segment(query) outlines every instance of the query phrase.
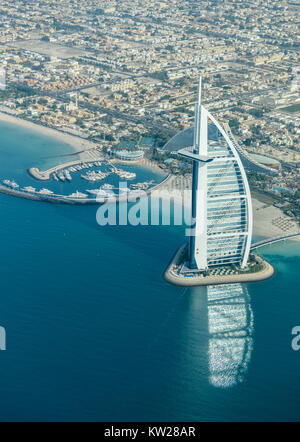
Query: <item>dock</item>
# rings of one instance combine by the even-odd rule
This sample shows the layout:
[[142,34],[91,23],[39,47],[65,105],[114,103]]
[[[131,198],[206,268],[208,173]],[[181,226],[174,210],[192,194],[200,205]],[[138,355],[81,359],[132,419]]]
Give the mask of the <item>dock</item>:
[[50,180],[52,174],[73,166],[78,165],[83,165],[87,163],[90,163],[94,161],[103,161],[102,157],[96,160],[81,160],[83,159],[72,161],[55,166],[44,171],[43,171],[36,167],[33,167],[28,169],[28,173],[34,178],[41,181],[45,181]]

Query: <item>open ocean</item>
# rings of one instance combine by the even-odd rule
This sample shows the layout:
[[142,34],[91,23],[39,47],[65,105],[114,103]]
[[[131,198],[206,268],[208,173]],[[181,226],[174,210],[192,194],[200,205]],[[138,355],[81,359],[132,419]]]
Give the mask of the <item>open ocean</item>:
[[[96,206],[77,207],[30,201],[0,194],[1,219],[0,226],[1,251],[0,256],[0,325],[5,327],[7,335],[7,351],[0,351],[0,421],[47,421],[53,420],[114,421],[189,421],[300,420],[300,353],[291,349],[291,329],[300,324],[300,242],[287,242],[265,247],[263,254],[275,267],[277,273],[271,280],[251,284],[187,289],[169,285],[161,276],[177,247],[184,242],[184,228],[175,226],[101,227],[96,224]],[[36,165],[51,166],[57,162],[57,155],[73,152],[70,147],[55,140],[9,124],[0,123],[0,180],[8,178],[31,186],[34,180],[27,175],[26,168]]]

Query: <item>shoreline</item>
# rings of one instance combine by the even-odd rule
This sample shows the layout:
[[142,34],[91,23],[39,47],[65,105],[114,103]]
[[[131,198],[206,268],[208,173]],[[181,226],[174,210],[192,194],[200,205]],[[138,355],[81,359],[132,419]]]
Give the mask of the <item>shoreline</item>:
[[[83,151],[85,151],[96,148],[96,144],[89,140],[87,140],[78,136],[70,134],[60,130],[39,124],[11,114],[7,113],[0,109],[0,122],[16,125],[25,129],[31,130],[36,132],[40,134],[53,139],[57,139],[61,142],[71,146],[75,153],[79,154]],[[62,153],[62,156],[65,155],[67,156],[68,154]]]
[[[259,236],[266,238],[277,236],[285,233],[300,232],[300,228],[296,224],[291,218],[284,214],[282,210],[272,205],[267,206],[263,203],[252,197],[253,209],[253,234]],[[70,146],[75,154],[79,154],[79,158],[83,159],[81,154],[96,148],[96,144],[88,140],[83,139],[78,136],[66,133],[62,131],[35,123],[5,112],[0,109],[0,121],[34,131],[44,136],[53,138]],[[161,175],[162,179],[161,183],[163,183],[168,175],[163,170],[159,168],[157,164],[146,158],[133,163],[120,160],[114,158],[109,161],[121,163],[136,165],[157,173]],[[161,197],[167,199],[171,195],[175,205],[180,204],[185,206],[188,210],[190,207],[190,201],[184,200],[183,202],[181,192],[174,189],[169,191],[168,187],[161,186],[159,190]],[[64,163],[60,163],[56,166],[62,167]],[[293,241],[300,241],[300,239],[295,238]],[[154,186],[154,193],[156,187]],[[68,164],[69,161],[64,164]]]
[[[79,154],[80,159],[85,152],[86,152],[97,148],[97,144],[89,140],[82,138],[79,136],[70,134],[58,129],[45,126],[5,112],[0,109],[0,122],[16,125],[20,127],[34,131],[44,136],[56,139],[72,147],[74,154]],[[136,161],[126,161],[114,158],[109,161],[128,165],[133,164],[144,168],[159,174],[163,177],[170,175],[165,172],[154,162],[146,158]],[[62,154],[57,157],[70,156],[73,154]],[[60,163],[57,166],[64,164]]]
[[162,169],[153,161],[145,157],[141,159],[130,161],[132,160],[126,161],[128,160],[122,160],[114,157],[114,158],[108,160],[112,163],[116,163],[126,165],[135,165],[144,168],[153,172],[157,173],[163,177],[169,176],[170,174],[166,172]]
[[274,267],[264,259],[256,255],[256,259],[262,265],[262,269],[256,272],[250,273],[243,273],[235,275],[199,276],[187,277],[189,276],[180,276],[175,273],[174,272],[175,267],[181,264],[184,255],[188,244],[183,244],[176,252],[172,258],[163,275],[164,279],[169,283],[180,286],[190,287],[197,286],[204,286],[217,285],[241,283],[259,282],[270,278],[274,275],[275,271]]

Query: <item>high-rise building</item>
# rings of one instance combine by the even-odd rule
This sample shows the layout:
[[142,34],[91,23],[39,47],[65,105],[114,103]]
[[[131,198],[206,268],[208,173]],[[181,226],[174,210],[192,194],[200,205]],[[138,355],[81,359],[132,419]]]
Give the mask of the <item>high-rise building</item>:
[[[249,255],[252,236],[252,208],[250,191],[245,171],[238,152],[228,134],[207,109],[201,104],[201,79],[200,77],[198,103],[196,104],[195,117],[194,142],[192,148],[179,149],[178,154],[193,160],[192,205],[192,224],[189,248],[189,267],[193,269],[206,270],[212,267],[233,264],[238,265],[242,268],[246,267]],[[212,132],[216,135],[212,139],[207,134]]]

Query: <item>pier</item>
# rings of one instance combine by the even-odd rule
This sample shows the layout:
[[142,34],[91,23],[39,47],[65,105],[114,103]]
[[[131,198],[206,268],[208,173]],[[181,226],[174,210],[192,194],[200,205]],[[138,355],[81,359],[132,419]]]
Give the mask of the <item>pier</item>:
[[102,161],[103,159],[102,157],[95,160],[85,160],[79,159],[81,160],[72,161],[55,166],[44,171],[42,171],[38,168],[34,167],[28,169],[28,173],[34,178],[41,181],[45,181],[50,180],[52,174],[73,166],[78,165],[83,165],[87,163],[90,163],[94,161]]

